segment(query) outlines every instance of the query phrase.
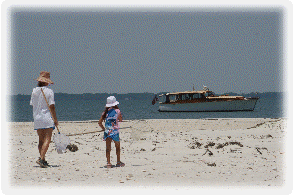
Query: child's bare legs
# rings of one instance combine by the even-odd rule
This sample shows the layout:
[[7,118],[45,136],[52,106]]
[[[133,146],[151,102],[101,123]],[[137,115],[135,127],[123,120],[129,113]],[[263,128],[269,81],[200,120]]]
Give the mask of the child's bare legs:
[[120,141],[114,141],[116,149],[117,161],[117,163],[120,163]]
[[[107,138],[106,141],[106,154],[107,162],[107,166],[111,166],[110,156],[111,148],[111,144],[112,140],[111,138]],[[117,163],[118,165],[121,161],[120,160],[120,141],[114,141],[116,149],[117,161]]]
[[111,165],[110,158],[111,145],[112,139],[108,137],[107,139],[106,137],[106,151],[107,165]]
[[115,142],[116,152],[117,158],[117,162],[116,167],[123,167],[126,165],[124,163],[120,161],[120,141],[117,142],[113,141]]

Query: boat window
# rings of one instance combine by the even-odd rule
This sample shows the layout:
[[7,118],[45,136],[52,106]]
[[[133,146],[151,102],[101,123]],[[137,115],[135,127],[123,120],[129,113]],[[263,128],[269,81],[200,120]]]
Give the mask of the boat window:
[[214,96],[214,93],[212,92],[209,92],[205,93],[206,98],[207,97],[210,96]]
[[169,95],[166,95],[166,103],[169,103],[170,101]]
[[183,94],[182,96],[182,100],[190,100],[190,98],[189,94]]
[[187,100],[188,100],[189,97],[188,94],[184,94],[184,98],[182,99]]
[[192,100],[193,98],[193,94],[189,94],[189,100]]
[[174,95],[170,95],[169,99],[173,101],[177,100],[176,99],[176,96]]
[[202,94],[198,93],[194,94],[193,95],[193,99],[198,99],[202,98]]

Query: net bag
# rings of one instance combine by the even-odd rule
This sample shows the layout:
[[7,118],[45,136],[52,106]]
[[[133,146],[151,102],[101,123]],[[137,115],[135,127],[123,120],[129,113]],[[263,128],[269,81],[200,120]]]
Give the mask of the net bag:
[[64,153],[67,147],[70,143],[70,141],[69,137],[59,132],[60,133],[55,134],[53,137],[53,141],[55,144],[56,150],[58,154],[60,154]]

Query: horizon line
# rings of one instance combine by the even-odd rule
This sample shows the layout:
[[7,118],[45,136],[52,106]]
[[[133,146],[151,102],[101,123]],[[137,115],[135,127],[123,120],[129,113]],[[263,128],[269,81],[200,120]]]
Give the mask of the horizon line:
[[[141,93],[137,92],[123,93],[100,93],[102,92],[96,93],[74,93],[58,92],[54,92],[55,96],[57,94],[62,94],[75,95],[92,94],[92,95],[97,94],[114,94],[119,95],[136,94],[152,94],[156,95],[168,92],[170,91],[164,91],[157,93],[149,92],[145,92]],[[254,92],[242,93],[238,93],[234,92],[230,91],[232,92],[216,93],[214,94],[232,94],[230,93],[236,94],[240,94],[238,95],[245,94],[250,94],[255,93],[255,94],[272,93],[286,93],[286,91],[276,91],[260,92],[256,91]],[[26,96],[30,96],[30,94],[23,94],[19,93],[17,94],[8,94],[5,96],[16,96],[21,95]]]

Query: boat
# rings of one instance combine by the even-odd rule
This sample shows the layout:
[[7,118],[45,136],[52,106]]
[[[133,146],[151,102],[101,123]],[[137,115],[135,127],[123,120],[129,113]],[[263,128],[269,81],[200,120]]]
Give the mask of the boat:
[[188,91],[171,93],[167,93],[159,95],[159,111],[162,112],[222,112],[243,111],[253,111],[255,107],[257,101],[260,97],[254,97],[234,96],[224,95],[216,96],[214,92],[210,91],[205,85],[203,90],[199,91],[191,90],[193,91]]

